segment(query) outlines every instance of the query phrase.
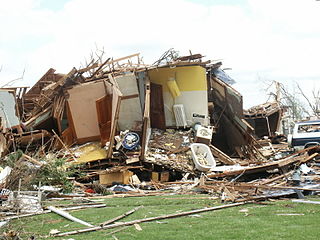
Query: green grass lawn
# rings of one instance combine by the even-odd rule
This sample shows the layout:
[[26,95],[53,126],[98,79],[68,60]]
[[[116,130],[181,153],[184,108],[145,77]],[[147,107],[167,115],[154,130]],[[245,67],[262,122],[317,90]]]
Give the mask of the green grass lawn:
[[[53,213],[30,217],[12,221],[2,229],[4,231],[9,229],[18,231],[24,240],[33,235],[38,239],[98,239],[175,239],[173,240],[181,239],[185,240],[190,239],[271,239],[320,239],[320,231],[319,227],[320,217],[320,205],[301,203],[293,203],[289,200],[281,200],[273,202],[264,202],[267,204],[248,204],[236,207],[229,208],[188,216],[145,223],[140,224],[142,231],[138,231],[134,226],[130,226],[114,234],[107,234],[117,229],[103,230],[57,238],[47,235],[51,229],[57,229],[62,232],[69,231],[86,227],[63,218],[58,215]],[[175,195],[171,196],[140,197],[104,199],[108,207],[74,211],[69,212],[74,216],[95,225],[122,214],[138,206],[144,206],[131,215],[121,220],[122,222],[137,219],[175,213],[207,207],[217,206],[222,204],[216,201],[208,199],[189,199],[196,197],[203,197],[207,195]],[[313,198],[313,200],[320,200],[319,198]],[[284,215],[286,214],[296,214],[294,215]]]

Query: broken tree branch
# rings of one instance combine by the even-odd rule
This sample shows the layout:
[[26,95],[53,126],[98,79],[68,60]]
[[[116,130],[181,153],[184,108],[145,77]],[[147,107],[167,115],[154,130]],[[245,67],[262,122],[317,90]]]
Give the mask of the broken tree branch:
[[302,90],[299,84],[297,82],[297,86],[301,94],[305,99],[307,102],[309,106],[313,112],[315,116],[318,116],[318,114],[316,110],[314,105],[313,105],[309,99]]

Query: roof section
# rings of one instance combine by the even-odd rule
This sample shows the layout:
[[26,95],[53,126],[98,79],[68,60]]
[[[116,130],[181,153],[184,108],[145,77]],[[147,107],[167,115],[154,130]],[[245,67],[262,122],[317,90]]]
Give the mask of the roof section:
[[263,118],[271,115],[272,114],[281,110],[280,104],[277,102],[268,102],[250,108],[250,109],[244,111],[245,118]]

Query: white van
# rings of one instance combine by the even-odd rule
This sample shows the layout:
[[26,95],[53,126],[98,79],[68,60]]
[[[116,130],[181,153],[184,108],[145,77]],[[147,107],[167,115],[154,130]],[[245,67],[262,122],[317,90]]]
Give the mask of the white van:
[[296,150],[300,150],[316,145],[320,145],[320,120],[316,120],[312,121],[307,121],[296,123],[293,130],[293,133],[288,135],[288,145]]

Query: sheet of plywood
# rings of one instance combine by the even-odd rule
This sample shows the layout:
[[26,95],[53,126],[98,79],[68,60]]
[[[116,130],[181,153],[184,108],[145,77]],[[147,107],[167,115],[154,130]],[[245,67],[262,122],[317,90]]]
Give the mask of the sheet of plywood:
[[73,121],[74,128],[78,143],[81,139],[90,141],[95,140],[100,140],[100,133],[96,108],[96,100],[97,100],[105,96],[108,91],[111,95],[112,87],[110,86],[106,86],[103,81],[97,81],[78,85],[68,90],[69,97],[68,102]]
[[118,124],[120,130],[125,130],[129,129],[129,130],[133,129],[137,122],[142,122],[142,111],[141,104],[139,96],[140,96],[138,87],[138,83],[136,77],[134,73],[129,73],[124,75],[115,77],[114,79],[117,83],[120,90],[123,96],[121,101]]

